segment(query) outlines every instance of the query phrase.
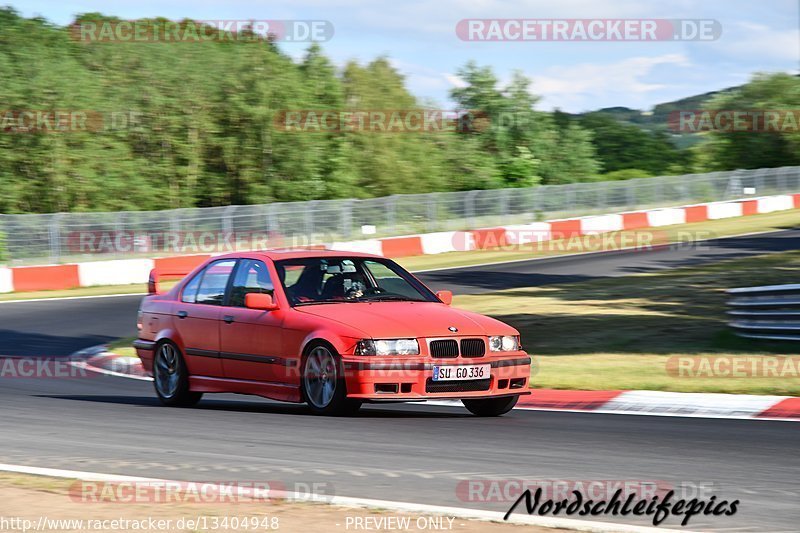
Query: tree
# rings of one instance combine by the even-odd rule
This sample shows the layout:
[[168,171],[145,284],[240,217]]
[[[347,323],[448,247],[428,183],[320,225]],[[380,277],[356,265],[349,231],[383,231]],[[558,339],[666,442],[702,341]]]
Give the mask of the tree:
[[[757,168],[800,165],[800,132],[795,128],[785,132],[714,132],[703,134],[705,140],[693,148],[698,160],[697,171],[708,171]],[[756,74],[751,81],[735,91],[719,94],[704,106],[708,110],[746,111],[768,111],[795,112],[800,106],[800,77],[787,74]]]

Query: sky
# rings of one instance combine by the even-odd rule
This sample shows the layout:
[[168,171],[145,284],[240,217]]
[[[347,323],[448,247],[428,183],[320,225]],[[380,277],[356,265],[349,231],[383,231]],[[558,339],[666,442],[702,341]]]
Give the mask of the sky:
[[[330,40],[321,44],[327,55],[339,66],[352,59],[363,63],[385,55],[406,78],[407,87],[423,101],[449,110],[454,105],[448,94],[462,83],[457,73],[470,59],[492,68],[502,84],[506,84],[516,69],[532,79],[531,92],[541,98],[536,107],[543,110],[560,109],[573,113],[617,105],[646,110],[659,103],[745,83],[755,72],[800,72],[800,0],[359,0],[66,0],[0,0],[26,16],[41,16],[56,24],[67,25],[78,13],[97,12],[126,19],[161,16],[169,19],[222,20],[323,20],[332,22],[335,32]],[[463,19],[712,19],[721,23],[721,38],[711,41],[629,42],[490,42],[461,40],[456,33],[456,24]],[[308,43],[281,43],[281,49],[296,59],[302,58]]]

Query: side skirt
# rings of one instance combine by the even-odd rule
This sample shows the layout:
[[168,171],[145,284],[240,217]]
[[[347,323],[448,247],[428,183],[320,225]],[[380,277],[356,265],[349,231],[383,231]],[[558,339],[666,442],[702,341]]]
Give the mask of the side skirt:
[[297,403],[302,403],[299,386],[278,383],[200,376],[189,376],[190,390],[195,392],[212,393],[233,393],[254,395],[276,400]]

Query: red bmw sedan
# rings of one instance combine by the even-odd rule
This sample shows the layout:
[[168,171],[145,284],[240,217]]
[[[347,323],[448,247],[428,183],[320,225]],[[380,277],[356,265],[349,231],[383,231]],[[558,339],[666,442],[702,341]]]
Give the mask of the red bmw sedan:
[[192,406],[206,393],[234,393],[251,394],[288,402],[306,402],[315,414],[343,414],[355,412],[364,402],[400,402],[458,398],[470,412],[480,416],[500,416],[513,408],[520,395],[528,394],[531,359],[521,348],[518,330],[490,317],[449,307],[453,296],[448,290],[435,293],[392,260],[366,254],[319,251],[270,251],[232,254],[211,258],[166,293],[158,294],[158,271],[151,272],[150,295],[143,299],[138,316],[139,338],[133,343],[147,371],[153,374],[156,395],[167,406]]

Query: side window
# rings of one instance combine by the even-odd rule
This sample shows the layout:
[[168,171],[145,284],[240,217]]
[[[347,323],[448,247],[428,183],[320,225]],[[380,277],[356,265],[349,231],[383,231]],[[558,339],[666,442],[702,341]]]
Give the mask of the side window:
[[201,304],[218,305],[222,305],[227,284],[236,260],[223,260],[211,264],[203,272],[196,298],[196,303]]
[[256,260],[245,259],[241,261],[232,284],[229,306],[240,307],[245,307],[245,294],[254,293],[263,293],[272,295],[274,291],[274,286],[269,274],[267,267],[264,262]]
[[201,279],[203,275],[203,270],[201,272],[195,275],[184,287],[181,297],[181,301],[187,303],[195,303],[198,289]]

